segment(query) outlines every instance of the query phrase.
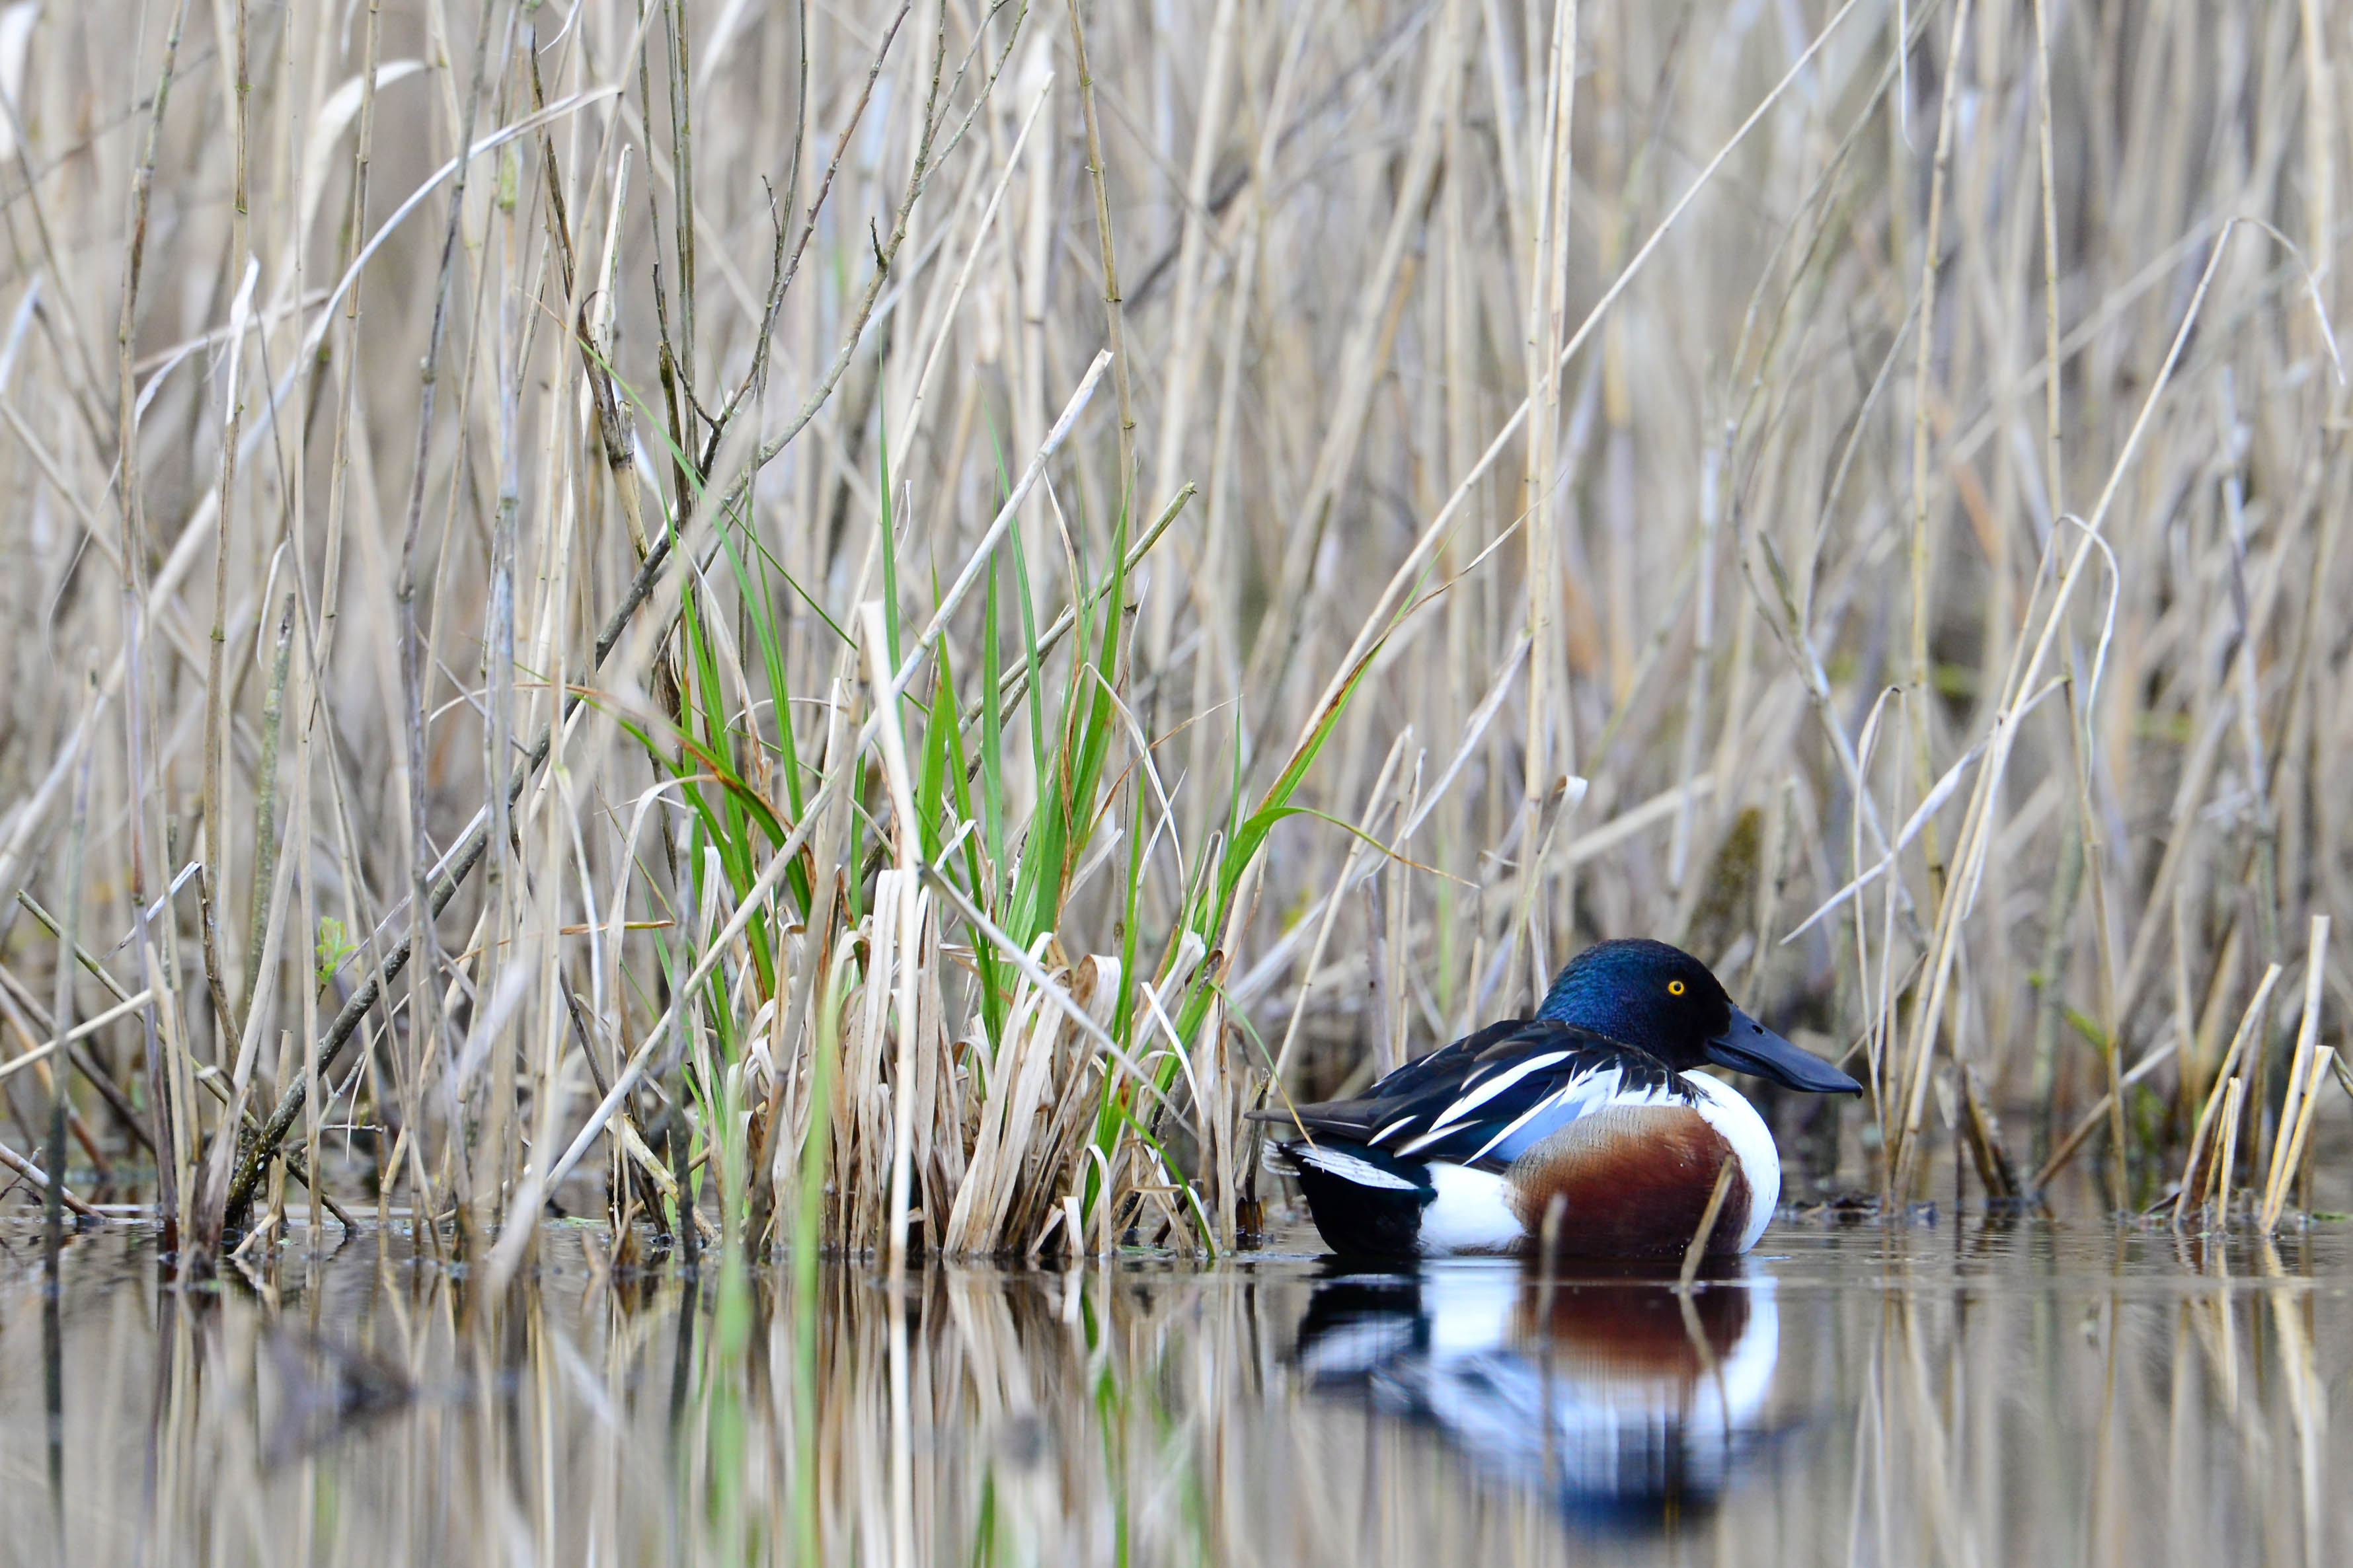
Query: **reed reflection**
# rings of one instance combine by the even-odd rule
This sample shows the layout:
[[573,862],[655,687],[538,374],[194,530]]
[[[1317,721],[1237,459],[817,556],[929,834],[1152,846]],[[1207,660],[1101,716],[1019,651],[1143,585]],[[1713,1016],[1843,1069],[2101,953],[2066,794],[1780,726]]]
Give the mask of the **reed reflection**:
[[1134,1563],[1296,1568],[1426,1568],[1432,1563],[1995,1564],[2092,1561],[2158,1568],[2353,1563],[2353,1519],[2339,1500],[2353,1452],[2353,1228],[2269,1247],[2243,1238],[2002,1226],[1957,1247],[1877,1229],[1805,1236],[1683,1296],[1656,1279],[1536,1276],[1510,1262],[1450,1261],[1407,1272],[1351,1273],[1279,1253],[1208,1268],[1143,1257],[1075,1268],[934,1267],[900,1275],[827,1262],[798,1286],[779,1269],[604,1273],[559,1229],[536,1272],[497,1292],[378,1232],[328,1258],[283,1247],[197,1292],[157,1286],[151,1236],[117,1226],[65,1241],[55,1358],[64,1417],[62,1493],[41,1484],[49,1445],[37,1229],[0,1220],[0,1562],[143,1563],[157,1568],[501,1562],[712,1564]]
[[1457,1262],[1372,1272],[1334,1265],[1315,1287],[1298,1330],[1295,1361],[1310,1388],[1435,1432],[1481,1478],[1499,1485],[1548,1492],[1571,1522],[1639,1531],[1666,1528],[1709,1510],[1725,1495],[1746,1461],[1771,1434],[1764,1417],[1779,1353],[1779,1321],[1770,1279],[1727,1276],[1680,1292],[1672,1282],[1644,1275],[1546,1277],[1533,1265]]

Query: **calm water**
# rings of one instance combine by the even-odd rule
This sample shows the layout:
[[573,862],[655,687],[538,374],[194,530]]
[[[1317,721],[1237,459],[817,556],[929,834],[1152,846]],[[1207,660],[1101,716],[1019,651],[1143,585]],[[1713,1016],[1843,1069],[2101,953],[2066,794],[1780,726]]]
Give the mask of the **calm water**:
[[[1310,1237],[1214,1268],[1139,1258],[1075,1272],[935,1267],[894,1287],[876,1270],[828,1266],[797,1289],[787,1271],[608,1281],[576,1232],[554,1232],[538,1283],[491,1303],[443,1268],[416,1265],[406,1235],[359,1236],[325,1257],[293,1245],[274,1263],[185,1296],[157,1290],[150,1237],[116,1226],[70,1242],[51,1357],[37,1230],[0,1230],[0,1558],[33,1563],[724,1563],[803,1561],[813,1532],[824,1563],[2340,1563],[2353,1559],[2347,1407],[2353,1364],[2353,1226],[2326,1226],[2277,1246],[1951,1216],[1894,1231],[1783,1221],[1741,1272],[1679,1296],[1669,1285],[1466,1262],[1394,1273],[1343,1273],[1313,1256]],[[62,1391],[60,1442],[44,1417],[51,1369]]]

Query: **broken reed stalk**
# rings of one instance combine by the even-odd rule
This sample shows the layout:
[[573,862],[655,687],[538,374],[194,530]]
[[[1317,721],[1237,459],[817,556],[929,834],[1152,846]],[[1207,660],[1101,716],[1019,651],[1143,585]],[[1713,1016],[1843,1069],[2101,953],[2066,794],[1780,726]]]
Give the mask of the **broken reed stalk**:
[[1962,1112],[1960,1129],[1988,1201],[1998,1204],[2013,1202],[2021,1196],[2017,1176],[2001,1139],[1999,1121],[1988,1102],[1976,1063],[1964,1062],[1961,1068]]
[[42,1168],[4,1145],[0,1145],[0,1163],[31,1182],[43,1192],[47,1202],[64,1207],[85,1218],[102,1222],[104,1216],[84,1200],[69,1192],[61,1183],[52,1183]]
[[2284,1161],[2278,1172],[2280,1185],[2274,1195],[2266,1233],[2274,1228],[2289,1197],[2289,1187],[2295,1184],[2304,1168],[2307,1138],[2318,1106],[2320,1074],[2331,1069],[2336,1060],[2336,1052],[2331,1047],[2316,1047],[2311,1064],[2312,1076],[2295,1119],[2292,1140],[2288,1143]]
[[2318,1093],[2322,1064],[2319,1031],[2324,994],[2330,916],[2315,914],[2310,920],[2303,1008],[2270,1167],[2259,1211],[2259,1227],[2266,1236],[2275,1229],[2288,1194],[2288,1187],[2302,1154],[2304,1136]]
[[61,1045],[69,1048],[108,1025],[137,1012],[154,999],[154,991],[149,989],[122,998],[114,1007],[74,1026],[61,1035],[0,1065],[0,1079],[52,1058]]
[[2249,1045],[2259,1038],[2269,1015],[2268,1010],[2272,992],[2284,970],[2277,963],[2268,964],[2242,1015],[2227,1052],[2215,1070],[2212,1086],[2200,1110],[2185,1162],[2173,1216],[2174,1227],[2180,1228],[2189,1205],[2203,1199],[2211,1184],[2204,1180],[2200,1162],[2217,1128],[2216,1114],[2221,1110],[2226,1089]]
[[1688,1290],[1705,1257],[1738,1164],[1735,1157],[1727,1155],[1720,1163],[1711,1194],[1693,1237],[1686,1248],[1680,1269],[1678,1289]]
[[2232,1180],[2242,1119],[2244,1079],[2235,1075],[2227,1080],[2227,1089],[2222,1110],[2222,1151],[2215,1167],[2214,1213],[2220,1222],[2225,1226],[2229,1224]]

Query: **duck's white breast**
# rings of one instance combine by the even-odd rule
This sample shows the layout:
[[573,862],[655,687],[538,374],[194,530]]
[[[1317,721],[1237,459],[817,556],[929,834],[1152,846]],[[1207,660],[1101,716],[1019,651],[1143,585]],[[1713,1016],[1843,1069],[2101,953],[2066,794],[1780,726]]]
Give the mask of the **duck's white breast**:
[[1781,1186],[1777,1148],[1768,1128],[1750,1103],[1733,1088],[1705,1073],[1687,1070],[1682,1076],[1699,1094],[1698,1112],[1728,1143],[1746,1180],[1749,1196],[1746,1226],[1736,1249],[1744,1254],[1755,1246],[1774,1215]]

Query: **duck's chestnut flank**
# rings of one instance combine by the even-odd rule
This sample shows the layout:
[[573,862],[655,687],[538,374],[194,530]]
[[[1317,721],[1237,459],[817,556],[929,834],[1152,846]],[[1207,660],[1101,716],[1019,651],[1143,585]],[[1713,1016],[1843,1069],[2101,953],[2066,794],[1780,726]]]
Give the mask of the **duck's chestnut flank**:
[[1529,1150],[1504,1175],[1513,1207],[1525,1232],[1541,1237],[1546,1214],[1557,1203],[1562,1218],[1561,1247],[1576,1254],[1628,1257],[1681,1256],[1702,1223],[1719,1172],[1727,1161],[1733,1165],[1729,1184],[1706,1248],[1715,1256],[1736,1254],[1746,1234],[1753,1194],[1731,1142],[1693,1107],[1619,1105],[1572,1121]]
[[1296,1175],[1324,1242],[1341,1253],[1394,1255],[1515,1250],[1551,1225],[1563,1252],[1622,1257],[1680,1255],[1692,1242],[1727,1162],[1731,1176],[1706,1250],[1722,1256],[1753,1247],[1778,1202],[1779,1165],[1770,1133],[1753,1108],[1725,1083],[1696,1069],[1710,1064],[1762,1076],[1809,1092],[1860,1092],[1860,1084],[1831,1063],[1793,1046],[1735,1005],[1704,963],[1662,942],[1618,940],[1588,947],[1559,973],[1533,1018],[1504,1020],[1404,1066],[1356,1099],[1256,1114],[1297,1131],[1276,1145],[1277,1164]]

